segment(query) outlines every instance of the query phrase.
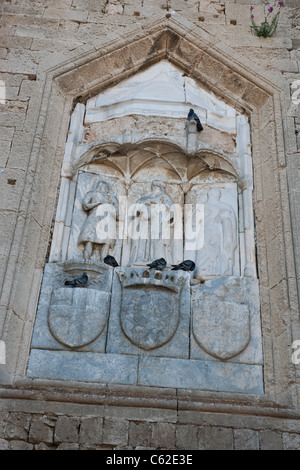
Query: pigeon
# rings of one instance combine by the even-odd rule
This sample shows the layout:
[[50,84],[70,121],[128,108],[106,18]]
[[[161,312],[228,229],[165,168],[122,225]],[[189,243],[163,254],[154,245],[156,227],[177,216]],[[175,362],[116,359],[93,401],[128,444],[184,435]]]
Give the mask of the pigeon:
[[107,255],[104,259],[104,263],[105,263],[113,267],[118,267],[119,265],[114,257],[110,255]]
[[83,288],[87,284],[88,278],[87,274],[88,273],[84,272],[81,277],[75,278],[73,280],[69,281],[65,281],[65,285],[70,285],[68,286]]
[[172,270],[177,270],[190,271],[194,271],[195,267],[195,263],[193,261],[189,260],[186,260],[181,263],[177,265],[172,265]]
[[197,125],[197,129],[199,132],[203,130],[203,127],[198,116],[194,111],[192,108],[189,111],[187,118],[189,122],[190,121],[192,120],[196,121]]
[[156,268],[158,270],[162,270],[166,265],[166,260],[163,258],[161,258],[156,260],[151,263],[147,264],[147,267],[148,265],[150,269],[152,268]]

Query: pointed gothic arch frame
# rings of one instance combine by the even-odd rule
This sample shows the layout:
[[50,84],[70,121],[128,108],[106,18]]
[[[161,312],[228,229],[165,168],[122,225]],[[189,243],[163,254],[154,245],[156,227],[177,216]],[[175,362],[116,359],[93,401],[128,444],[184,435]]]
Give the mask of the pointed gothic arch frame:
[[[171,155],[172,152],[180,154],[186,158],[191,158],[198,159],[208,168],[222,169],[229,174],[238,180],[241,176],[240,171],[233,159],[227,154],[208,144],[203,144],[193,152],[188,152],[187,148],[163,136],[152,138],[147,137],[140,139],[134,143],[128,142],[124,144],[118,142],[123,136],[118,136],[112,141],[109,139],[93,142],[73,163],[78,168],[94,161],[101,162],[116,154],[121,154],[125,155],[132,151],[145,151],[149,153],[153,152],[153,156],[148,158],[145,162],[141,163],[142,167],[150,159],[157,158],[156,148],[159,144],[167,146]],[[133,171],[132,175],[139,171],[139,167]],[[146,146],[153,146],[152,151]],[[165,158],[163,153],[160,158]],[[119,170],[122,173],[121,167]]]
[[[20,377],[24,381],[32,331],[47,249],[61,167],[71,111],[76,103],[83,101],[163,59],[167,59],[209,91],[213,91],[222,100],[247,114],[250,118],[253,155],[254,181],[254,206],[257,240],[257,254],[260,284],[264,358],[265,395],[254,400],[255,406],[284,406],[288,402],[292,407],[295,399],[295,371],[290,359],[292,337],[291,326],[298,321],[298,313],[293,299],[297,298],[296,280],[290,218],[280,99],[280,94],[283,84],[280,74],[270,76],[256,65],[228,47],[217,42],[216,38],[177,15],[177,17],[149,19],[143,23],[143,27],[119,40],[83,51],[73,51],[68,60],[40,73],[38,79],[44,83],[35,130],[35,135],[26,176],[22,209],[16,223],[14,239],[7,266],[0,304],[7,306],[3,337],[7,345],[7,362],[2,381],[18,387]],[[247,397],[241,397],[242,401],[247,401]],[[185,400],[183,390],[181,400]]]

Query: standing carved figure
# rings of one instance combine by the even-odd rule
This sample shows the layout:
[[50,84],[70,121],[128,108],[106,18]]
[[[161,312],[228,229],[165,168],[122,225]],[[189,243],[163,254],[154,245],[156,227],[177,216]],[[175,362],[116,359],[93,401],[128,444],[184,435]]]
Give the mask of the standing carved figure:
[[83,255],[84,259],[90,259],[95,248],[98,247],[100,252],[100,259],[103,260],[114,247],[116,239],[116,224],[119,213],[119,208],[117,199],[110,191],[109,184],[102,180],[101,179],[94,190],[87,192],[82,201],[82,207],[85,212],[87,212],[87,217],[83,225],[78,238],[78,244],[84,244]]
[[235,260],[237,244],[237,225],[236,216],[231,205],[221,201],[221,191],[217,188],[213,188],[208,193],[208,199],[204,207],[204,244],[202,248],[196,252],[196,262],[197,268],[195,273],[195,277],[232,276],[235,264]]
[[[171,209],[174,203],[170,196],[166,192],[166,186],[162,181],[154,180],[151,185],[151,191],[149,195],[143,196],[137,201],[137,210],[134,215],[136,224],[140,224],[140,228],[144,224],[145,229],[139,238],[131,237],[131,249],[130,264],[143,264],[148,263],[154,259],[164,258],[171,263],[172,256],[172,244],[174,220]],[[167,238],[163,238],[164,234],[168,234]],[[153,235],[155,231],[156,236]]]

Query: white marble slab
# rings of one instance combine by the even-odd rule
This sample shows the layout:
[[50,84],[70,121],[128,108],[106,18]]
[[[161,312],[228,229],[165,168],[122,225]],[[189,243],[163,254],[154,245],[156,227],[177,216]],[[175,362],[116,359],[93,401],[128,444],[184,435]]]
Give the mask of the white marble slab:
[[133,114],[152,115],[176,118],[186,118],[190,108],[194,109],[203,123],[220,130],[236,134],[236,110],[218,99],[211,93],[205,91],[192,79],[183,75],[182,71],[167,61],[162,61],[144,71],[108,90],[88,100],[86,108],[85,124],[104,121],[114,118]]

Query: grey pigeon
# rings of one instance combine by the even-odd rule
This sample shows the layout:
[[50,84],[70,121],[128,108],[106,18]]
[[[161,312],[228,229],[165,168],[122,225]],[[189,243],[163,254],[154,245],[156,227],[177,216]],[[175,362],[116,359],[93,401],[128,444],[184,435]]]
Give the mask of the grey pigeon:
[[163,258],[161,258],[156,260],[151,263],[147,264],[147,267],[148,265],[150,269],[153,268],[157,268],[155,269],[162,270],[166,265],[166,260]]
[[191,260],[186,260],[181,263],[177,265],[172,265],[172,270],[177,270],[190,271],[194,271],[195,267],[195,263]]
[[197,129],[199,132],[203,130],[203,127],[198,116],[194,111],[192,108],[189,111],[188,115],[187,117],[188,121],[192,121],[192,120],[196,121],[197,125]]
[[82,275],[82,276],[75,278],[74,279],[69,281],[65,281],[65,285],[69,285],[69,286],[82,288],[83,286],[84,288],[87,283],[88,279],[87,273],[85,271]]
[[110,255],[107,255],[104,259],[104,263],[105,263],[113,267],[118,267],[119,265],[114,257]]

